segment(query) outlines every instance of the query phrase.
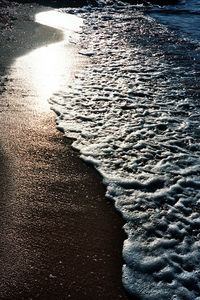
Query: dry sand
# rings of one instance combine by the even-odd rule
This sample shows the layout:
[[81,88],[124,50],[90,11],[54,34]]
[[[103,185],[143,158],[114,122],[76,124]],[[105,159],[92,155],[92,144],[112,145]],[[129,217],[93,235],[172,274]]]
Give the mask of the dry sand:
[[[16,24],[12,30],[12,38],[5,37],[1,47],[0,63],[2,79],[4,76],[5,87],[0,99],[0,188],[1,192],[0,213],[0,299],[18,300],[39,299],[58,300],[67,299],[85,299],[89,300],[104,299],[128,299],[121,282],[121,270],[123,262],[121,256],[123,241],[125,237],[122,230],[123,222],[111,203],[105,199],[105,189],[98,174],[94,170],[79,159],[79,154],[73,151],[70,146],[71,142],[55,129],[55,114],[49,109],[46,113],[37,111],[33,105],[33,94],[30,98],[31,91],[24,91],[12,84],[11,67],[14,58],[24,54],[36,47],[62,39],[62,34],[55,30],[34,23],[30,17],[20,17],[20,22],[15,20]],[[74,62],[74,73],[87,62],[76,56]],[[34,6],[32,12],[42,9]],[[38,34],[32,35],[33,30]]]

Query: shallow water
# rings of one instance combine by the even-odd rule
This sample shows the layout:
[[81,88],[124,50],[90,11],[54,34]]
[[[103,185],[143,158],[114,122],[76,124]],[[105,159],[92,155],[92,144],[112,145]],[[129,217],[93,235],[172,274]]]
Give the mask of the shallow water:
[[197,43],[190,43],[154,20],[146,14],[145,8],[115,5],[111,7],[77,9],[71,12],[85,18],[85,25],[83,29],[81,54],[91,57],[91,64],[83,71],[77,75],[74,83],[50,97],[54,109],[58,115],[57,122],[58,127],[66,136],[74,139],[73,148],[80,150],[81,156],[86,162],[92,163],[102,176],[107,189],[107,197],[113,200],[117,209],[121,212],[126,224],[124,228],[128,236],[124,243],[123,254],[125,263],[123,269],[123,282],[126,289],[134,295],[138,295],[143,299],[197,299],[200,295],[200,266],[199,262],[200,244],[199,238],[200,218],[200,183],[199,179],[200,161],[199,93],[200,49]]
[[175,5],[167,5],[163,7],[153,7],[150,12],[150,15],[154,17],[160,21],[161,22],[180,32],[180,34],[184,35],[191,40],[192,39],[199,42],[200,44],[200,1],[198,0],[181,0]]

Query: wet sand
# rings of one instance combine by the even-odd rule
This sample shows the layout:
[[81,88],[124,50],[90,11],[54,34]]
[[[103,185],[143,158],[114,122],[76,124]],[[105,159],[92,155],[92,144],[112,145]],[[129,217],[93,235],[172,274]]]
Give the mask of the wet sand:
[[[22,21],[22,17],[12,32],[15,41],[6,39],[1,50],[0,62],[1,70],[5,76],[5,90],[1,96],[0,119],[1,132],[0,137],[0,189],[1,193],[0,212],[0,299],[18,300],[29,299],[60,299],[129,299],[122,286],[121,279],[121,270],[123,262],[121,256],[122,244],[125,237],[122,228],[123,222],[111,203],[105,198],[105,190],[100,177],[93,168],[87,165],[79,159],[79,154],[71,149],[71,141],[63,137],[61,133],[55,128],[55,114],[49,109],[45,112],[37,109],[36,95],[13,84],[12,71],[12,63],[15,58],[46,43],[52,43],[62,39],[62,35],[59,31],[36,24],[28,18]],[[72,80],[74,74],[87,63],[83,57],[74,55],[74,68],[70,78]],[[68,45],[75,54],[77,50],[74,46]]]

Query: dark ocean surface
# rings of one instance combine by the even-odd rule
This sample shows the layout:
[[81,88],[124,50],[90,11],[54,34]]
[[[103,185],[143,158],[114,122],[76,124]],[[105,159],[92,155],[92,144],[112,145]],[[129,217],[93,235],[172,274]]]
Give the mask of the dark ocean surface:
[[184,34],[187,38],[200,42],[200,1],[198,0],[180,0],[178,4],[174,5],[167,5],[163,7],[156,7],[152,8],[150,15],[158,20],[162,23],[167,25],[174,29],[179,31],[179,32]]

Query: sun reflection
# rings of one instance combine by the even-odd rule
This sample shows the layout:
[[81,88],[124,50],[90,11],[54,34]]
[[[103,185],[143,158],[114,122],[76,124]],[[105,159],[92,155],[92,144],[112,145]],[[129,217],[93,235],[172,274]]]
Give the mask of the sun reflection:
[[77,32],[79,32],[81,31],[81,27],[83,24],[83,19],[74,15],[67,14],[58,12],[59,11],[50,11],[46,12],[42,12],[37,14],[35,18],[36,22],[41,24],[49,26],[55,28],[63,30],[69,30]]
[[14,67],[23,86],[22,89],[27,91],[29,95],[34,95],[34,109],[41,111],[47,111],[49,108],[48,100],[52,94],[68,84],[74,72],[74,67],[76,62],[75,51],[75,46],[69,44],[69,37],[72,32],[81,30],[80,26],[82,25],[82,19],[68,14],[64,14],[54,11],[46,11],[48,12],[43,12],[36,15],[36,22],[58,29],[62,30],[63,34],[63,40],[37,49],[22,57],[19,57],[16,61]]

